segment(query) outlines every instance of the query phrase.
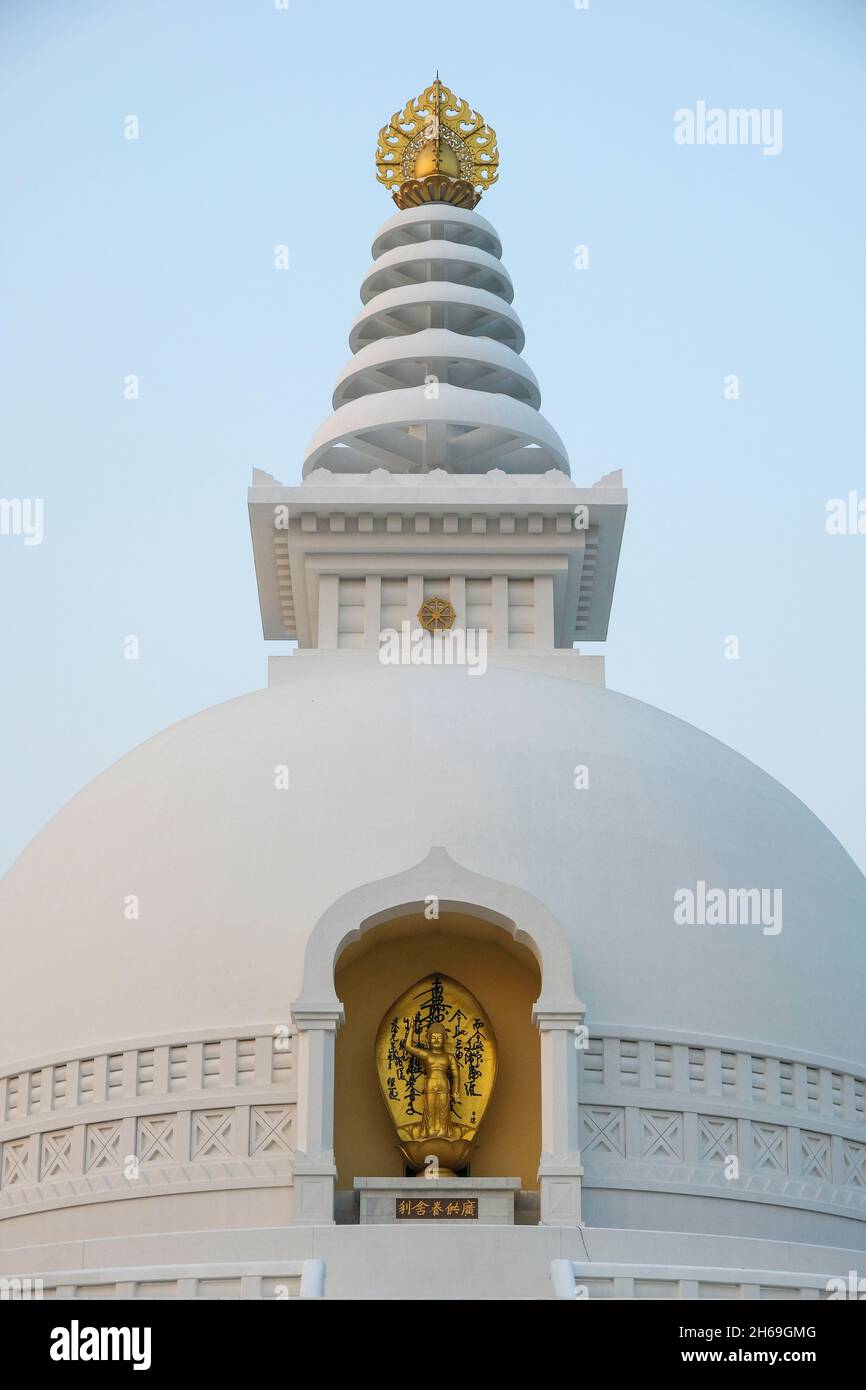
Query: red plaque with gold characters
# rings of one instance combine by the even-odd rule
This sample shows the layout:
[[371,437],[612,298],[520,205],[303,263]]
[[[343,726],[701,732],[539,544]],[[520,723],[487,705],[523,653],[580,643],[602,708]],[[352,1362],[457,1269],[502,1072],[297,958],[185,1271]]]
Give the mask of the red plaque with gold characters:
[[434,1198],[397,1198],[396,1203],[396,1218],[416,1220],[478,1220],[478,1198]]

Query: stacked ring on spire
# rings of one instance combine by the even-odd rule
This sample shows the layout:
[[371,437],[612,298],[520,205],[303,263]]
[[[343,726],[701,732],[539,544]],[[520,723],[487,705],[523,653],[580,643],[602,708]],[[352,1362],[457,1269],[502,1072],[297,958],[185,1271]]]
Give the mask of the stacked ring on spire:
[[446,240],[431,240],[407,245],[399,245],[381,254],[370,268],[361,286],[361,300],[366,306],[375,295],[386,291],[428,282],[441,281],[464,285],[498,295],[509,304],[513,301],[513,287],[509,276],[498,257],[476,247],[454,244]]
[[512,304],[513,287],[500,258],[501,246],[494,228],[479,214],[445,204],[431,204],[398,212],[378,231],[373,246],[374,261],[361,283],[362,309],[349,330],[353,357],[338,377],[333,395],[334,413],[316,432],[305,454],[304,476],[317,469],[359,474],[379,467],[394,472],[426,472],[436,468],[455,473],[485,473],[496,467],[510,473],[570,472],[562,440],[539,413],[540,394],[535,376],[519,356],[526,335]]

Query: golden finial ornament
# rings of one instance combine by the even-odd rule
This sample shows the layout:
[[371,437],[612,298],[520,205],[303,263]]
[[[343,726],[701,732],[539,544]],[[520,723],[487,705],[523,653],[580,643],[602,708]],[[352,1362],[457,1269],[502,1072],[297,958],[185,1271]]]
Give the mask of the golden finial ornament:
[[432,202],[443,202],[474,209],[483,191],[497,181],[499,157],[495,133],[482,116],[444,85],[437,74],[435,81],[421,95],[407,102],[402,112],[397,111],[379,133],[376,152],[377,179],[391,192],[398,207],[402,209]]

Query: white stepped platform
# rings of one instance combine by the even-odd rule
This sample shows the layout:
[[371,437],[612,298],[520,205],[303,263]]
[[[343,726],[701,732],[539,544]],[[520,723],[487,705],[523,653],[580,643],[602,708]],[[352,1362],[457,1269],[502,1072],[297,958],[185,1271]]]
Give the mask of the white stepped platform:
[[[415,1225],[254,1228],[106,1238],[0,1252],[0,1277],[39,1278],[60,1297],[278,1297],[272,1286],[293,1281],[289,1296],[300,1296],[304,1261],[324,1262],[308,1272],[304,1296],[314,1296],[326,1272],[325,1299],[545,1300],[569,1295],[565,1269],[552,1269],[553,1261],[572,1261],[574,1281],[588,1286],[591,1298],[824,1298],[828,1279],[843,1277],[863,1266],[863,1251],[784,1242],[666,1232],[534,1226],[488,1226],[472,1223],[472,1227]],[[221,1279],[234,1280],[234,1289],[208,1293],[207,1283]]]

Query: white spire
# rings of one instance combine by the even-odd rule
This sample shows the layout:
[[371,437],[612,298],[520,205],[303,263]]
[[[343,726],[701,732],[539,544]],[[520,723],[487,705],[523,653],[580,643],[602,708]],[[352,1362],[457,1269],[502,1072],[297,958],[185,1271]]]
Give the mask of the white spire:
[[353,357],[338,377],[333,396],[334,413],[318,428],[305,453],[304,477],[321,468],[333,473],[363,474],[379,468],[394,473],[424,473],[440,468],[449,473],[482,474],[496,468],[510,474],[536,474],[556,470],[569,474],[567,454],[561,439],[539,412],[540,394],[535,376],[519,356],[526,336],[512,304],[513,287],[501,260],[501,244],[493,227],[477,213],[438,202],[399,212],[382,226],[373,243],[374,261],[361,283],[362,309],[352,325],[349,339]]
[[290,488],[256,471],[250,493],[250,512],[264,631],[269,638],[297,638],[300,648],[377,656],[383,632],[419,623],[424,604],[437,603],[459,632],[485,631],[493,658],[579,663],[579,679],[597,679],[599,662],[572,651],[574,641],[605,639],[627,500],[618,475],[587,489],[574,486],[564,444],[539,411],[541,396],[535,376],[520,356],[524,336],[496,231],[479,213],[441,201],[404,208],[381,228],[373,241],[373,261],[361,285],[362,308],[349,331],[352,357],[336,379],[332,411],[306,448],[302,484]]

